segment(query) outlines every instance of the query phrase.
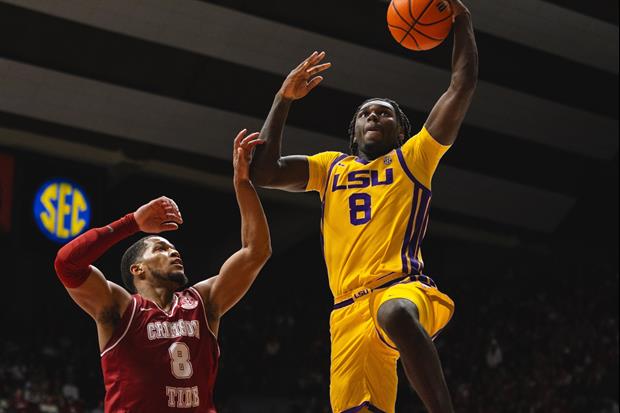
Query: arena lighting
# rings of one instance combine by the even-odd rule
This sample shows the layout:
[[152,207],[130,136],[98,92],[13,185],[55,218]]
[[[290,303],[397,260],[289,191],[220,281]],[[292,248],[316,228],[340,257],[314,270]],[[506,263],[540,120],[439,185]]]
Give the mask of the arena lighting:
[[[88,162],[92,164],[113,169],[121,165],[143,173],[155,176],[174,177],[183,181],[214,189],[231,192],[233,190],[230,177],[204,171],[171,163],[154,160],[133,160],[121,151],[105,149],[41,135],[31,133],[0,128],[0,143],[15,148],[81,162]],[[503,247],[512,248],[519,246],[520,242],[518,237],[484,230],[470,226],[459,226],[439,220],[435,220],[429,230],[428,237],[434,237],[464,240]],[[293,195],[282,192],[259,190],[262,198],[277,202],[282,202],[310,208],[317,207],[312,196]]]
[[54,178],[41,185],[35,196],[33,206],[34,219],[42,233],[49,239],[58,243],[64,243],[74,238],[89,227],[91,214],[90,203],[82,188],[70,180],[62,178]]

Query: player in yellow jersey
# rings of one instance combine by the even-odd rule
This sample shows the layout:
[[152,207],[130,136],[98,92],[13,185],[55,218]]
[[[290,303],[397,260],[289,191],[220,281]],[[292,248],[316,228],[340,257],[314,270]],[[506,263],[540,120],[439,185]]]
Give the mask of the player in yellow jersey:
[[455,17],[451,84],[435,105],[421,130],[412,138],[410,122],[395,101],[376,98],[367,100],[356,111],[350,127],[351,153],[325,152],[312,156],[281,156],[282,131],[292,102],[305,96],[324,79],[319,74],[330,67],[330,63],[321,63],[326,54],[314,52],[289,74],[278,93],[261,132],[265,144],[257,149],[252,166],[252,179],[257,185],[291,191],[319,191],[322,203],[321,233],[330,286],[335,302],[330,321],[332,348],[330,397],[333,413],[376,412],[394,413],[397,387],[396,363],[399,357],[410,382],[430,412],[454,412],[439,359],[432,340],[449,321],[454,311],[454,304],[423,271],[423,263],[420,248],[426,231],[431,193],[431,179],[440,159],[454,141],[471,101],[477,80],[478,56],[470,13],[460,0],[451,0]]

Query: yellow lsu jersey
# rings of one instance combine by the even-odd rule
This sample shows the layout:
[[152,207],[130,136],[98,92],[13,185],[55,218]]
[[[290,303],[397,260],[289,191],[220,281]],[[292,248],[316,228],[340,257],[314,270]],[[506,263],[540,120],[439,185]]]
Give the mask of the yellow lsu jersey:
[[431,196],[431,179],[440,159],[449,147],[439,144],[423,127],[420,132],[406,142],[403,146],[369,162],[353,156],[336,152],[324,152],[308,157],[309,167],[309,177],[306,190],[320,192],[322,204],[321,230],[324,256],[327,267],[330,287],[334,297],[350,292],[380,278],[394,273],[405,274],[422,273],[423,264],[420,248],[428,223],[428,215]]

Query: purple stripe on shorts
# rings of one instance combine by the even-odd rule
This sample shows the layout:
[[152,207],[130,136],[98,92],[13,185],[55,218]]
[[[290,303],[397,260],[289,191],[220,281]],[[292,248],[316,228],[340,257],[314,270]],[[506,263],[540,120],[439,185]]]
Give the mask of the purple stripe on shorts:
[[364,408],[366,408],[370,411],[374,413],[386,413],[370,403],[371,402],[365,402],[360,405],[346,410],[341,412],[342,413],[355,413],[360,411]]

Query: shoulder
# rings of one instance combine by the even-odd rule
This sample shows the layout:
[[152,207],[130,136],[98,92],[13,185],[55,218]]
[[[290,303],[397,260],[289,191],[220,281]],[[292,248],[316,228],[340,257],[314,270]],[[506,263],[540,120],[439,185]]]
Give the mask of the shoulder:
[[201,294],[196,288],[192,286],[185,289],[181,291],[176,293],[178,300],[179,306],[184,309],[189,310],[194,309],[204,302],[204,298]]
[[444,145],[438,142],[424,126],[423,126],[421,130],[405,142],[402,147],[403,152],[421,152],[442,155],[452,146],[450,145]]
[[331,151],[325,151],[327,152],[322,152],[309,156],[308,157],[308,162],[312,164],[321,164],[325,166],[329,166],[329,164],[338,158],[343,158],[349,156],[341,152]]

